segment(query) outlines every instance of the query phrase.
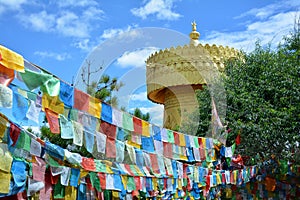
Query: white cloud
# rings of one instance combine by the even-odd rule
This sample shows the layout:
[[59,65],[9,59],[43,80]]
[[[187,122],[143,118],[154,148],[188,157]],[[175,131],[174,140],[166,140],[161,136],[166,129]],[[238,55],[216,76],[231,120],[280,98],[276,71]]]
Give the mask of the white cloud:
[[61,16],[56,19],[56,30],[66,36],[71,36],[83,38],[84,37],[88,37],[89,35],[89,24],[87,23],[74,13],[70,12],[64,12]]
[[129,26],[131,25],[127,26],[126,28],[110,29],[108,29],[104,30],[102,35],[101,36],[102,39],[108,39],[116,37],[125,33],[126,32],[130,32],[128,31],[133,32],[131,31],[134,27],[135,29],[135,26]]
[[143,19],[145,19],[150,15],[154,15],[158,18],[156,19],[165,20],[175,20],[181,17],[181,15],[180,14],[173,11],[172,12],[174,0],[149,0],[144,6],[139,8],[135,8],[131,9],[131,13],[134,15]]
[[276,46],[281,40],[284,35],[288,34],[293,27],[294,23],[294,19],[297,14],[297,11],[289,11],[291,12],[279,13],[271,16],[266,19],[250,22],[245,26],[245,30],[241,31],[233,32],[221,32],[215,31],[208,34],[204,41],[210,44],[219,44],[226,45],[247,51],[252,51],[254,48],[254,41],[259,40],[263,46],[269,43]]
[[104,13],[105,15],[104,11],[95,7],[88,7],[88,8],[84,10],[82,14],[82,19],[83,17],[84,21],[98,20],[102,20],[104,17]]
[[43,51],[38,51],[34,52],[34,55],[37,55],[43,58],[52,58],[56,60],[61,61],[71,58],[71,55],[67,53],[58,54],[58,53]]
[[22,5],[27,3],[27,0],[0,0],[0,15],[4,13],[4,12],[8,12],[14,10],[12,11],[18,10],[20,9]]
[[158,50],[158,48],[152,47],[148,47],[150,48],[146,48],[139,50],[131,52],[125,52],[121,57],[117,59],[117,65],[123,68],[130,67],[144,67],[146,66],[145,62],[146,60],[151,54],[152,53]]
[[[48,4],[39,2],[40,3],[31,2],[32,7],[34,6],[38,12],[34,12],[24,9],[16,10],[16,16],[21,24],[27,28],[36,31],[48,33],[57,33],[67,37],[80,38],[89,38],[92,31],[98,27],[99,21],[103,20],[105,15],[103,10],[99,8],[98,2],[94,1],[82,0],[78,1],[72,0],[65,0],[63,1],[50,1]],[[25,0],[20,0],[20,2],[24,2],[23,4],[19,3],[16,7],[21,7],[25,2]],[[0,2],[0,11],[4,4]]]
[[266,6],[259,8],[254,8],[236,17],[237,18],[242,18],[248,16],[254,16],[258,18],[259,19],[265,19],[280,12],[284,12],[293,8],[299,9],[300,5],[300,1],[298,0],[285,0],[281,1],[278,1],[274,3],[266,5]]
[[129,95],[129,99],[133,101],[147,101],[148,100],[147,97],[147,92],[141,92],[141,93]]
[[49,32],[54,30],[55,21],[55,17],[53,14],[49,14],[45,11],[42,11],[38,13],[31,14],[25,18],[23,18],[24,20],[24,25],[25,25],[29,28],[31,28],[36,31]]
[[25,13],[19,14],[19,18],[23,25],[30,29],[37,31],[44,32],[55,32],[63,35],[69,37],[82,38],[86,38],[90,36],[90,33],[93,29],[92,22],[96,20],[101,20],[104,13],[101,9],[94,8],[90,7],[85,9],[81,12],[77,13],[70,11],[63,11],[52,13],[48,12],[45,10],[35,13],[28,15]]
[[85,39],[80,40],[73,43],[73,46],[87,52],[88,52],[92,51],[90,50],[93,49],[90,39],[85,38]]
[[92,0],[63,0],[61,1],[57,1],[58,6],[61,7],[65,8],[66,7],[79,7],[96,6],[97,4],[97,2]]

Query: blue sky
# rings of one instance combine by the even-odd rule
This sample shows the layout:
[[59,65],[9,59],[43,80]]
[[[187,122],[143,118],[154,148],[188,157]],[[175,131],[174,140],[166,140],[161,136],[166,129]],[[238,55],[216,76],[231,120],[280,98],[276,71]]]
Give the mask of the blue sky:
[[[105,63],[106,67],[101,73],[108,73],[112,76],[118,76],[127,86],[120,92],[121,104],[129,108],[139,107],[146,112],[150,112],[154,123],[160,124],[162,117],[162,106],[149,103],[146,96],[145,85],[145,67],[144,62],[150,53],[158,49],[183,44],[191,30],[191,22],[195,20],[197,24],[197,30],[201,33],[200,42],[221,45],[226,45],[247,51],[251,51],[254,46],[254,42],[259,39],[262,44],[272,43],[277,44],[283,35],[289,32],[293,26],[294,18],[299,14],[300,0],[280,0],[276,1],[266,0],[253,0],[249,1],[231,0],[224,1],[220,0],[203,1],[197,0],[145,0],[141,1],[133,0],[124,1],[120,0],[105,1],[81,0],[46,1],[30,0],[0,0],[0,23],[1,27],[0,44],[5,46],[24,56],[25,59],[38,65],[66,81],[70,83],[76,80],[77,74],[81,66],[85,64],[86,60],[98,46],[106,47],[104,42],[111,41],[124,42],[118,35],[137,29],[142,29],[151,26],[160,45],[156,46],[152,44],[148,47],[142,46],[134,51],[127,51],[125,47],[120,48],[120,52],[111,52],[115,58],[111,64]],[[155,32],[160,33],[162,29],[169,30],[171,34],[179,37],[166,39]],[[109,56],[110,50],[106,55],[100,54],[98,58]]]

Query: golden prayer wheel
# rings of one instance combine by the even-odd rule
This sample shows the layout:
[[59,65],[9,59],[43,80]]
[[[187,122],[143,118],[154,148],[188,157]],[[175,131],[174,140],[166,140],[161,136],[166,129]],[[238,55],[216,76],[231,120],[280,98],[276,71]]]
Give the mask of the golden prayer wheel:
[[200,35],[196,30],[196,23],[192,22],[192,31],[190,34],[190,44],[187,45],[168,48],[154,53],[146,59],[146,70],[147,92],[148,99],[156,103],[163,104],[164,106],[164,127],[170,129],[175,130],[180,127],[183,121],[188,119],[188,116],[198,108],[198,104],[195,93],[195,90],[202,89],[202,85],[207,83],[213,73],[214,74],[219,73],[224,70],[224,60],[237,56],[238,51],[233,48],[213,45],[201,45],[198,40]]

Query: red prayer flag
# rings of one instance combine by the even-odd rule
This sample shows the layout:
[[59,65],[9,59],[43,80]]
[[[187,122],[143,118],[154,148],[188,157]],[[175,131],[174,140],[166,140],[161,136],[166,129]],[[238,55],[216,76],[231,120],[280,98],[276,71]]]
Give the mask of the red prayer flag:
[[105,190],[106,188],[106,174],[102,173],[98,173],[98,175],[100,182],[101,189]]
[[173,133],[174,137],[174,141],[177,146],[180,146],[180,140],[179,133],[178,133],[174,131]]
[[11,123],[10,126],[10,137],[13,143],[12,142],[12,146],[16,146],[15,145],[17,141],[21,131],[20,128],[15,125],[16,124]]
[[46,117],[50,127],[50,131],[53,133],[58,134],[60,133],[60,127],[58,117],[59,117],[58,114],[46,108],[45,111]]
[[0,84],[7,86],[12,82],[15,76],[14,71],[15,70],[11,69],[5,67],[0,64]]
[[81,165],[85,170],[90,171],[96,171],[96,166],[93,158],[90,158],[82,157],[82,160]]
[[106,143],[106,157],[109,158],[116,158],[116,148],[115,139],[109,138],[107,138]]
[[201,137],[198,137],[198,143],[200,148],[203,148],[203,141]]
[[101,121],[100,128],[100,132],[104,133],[108,138],[115,139],[116,137],[116,126],[112,124],[108,123],[104,121]]
[[173,145],[172,143],[164,142],[163,143],[163,153],[165,157],[169,158],[173,158]]
[[164,180],[164,189],[167,189],[167,178],[162,179]]
[[222,183],[225,184],[226,182],[225,173],[222,173]]
[[134,176],[134,174],[131,169],[130,165],[126,164],[124,164],[125,169],[126,169],[130,176]]
[[74,108],[79,110],[88,112],[89,111],[89,107],[90,97],[87,93],[85,93],[82,91],[75,88],[74,93]]
[[89,190],[93,190],[93,187],[91,181],[89,177],[87,177],[85,178],[87,189]]
[[51,179],[51,184],[55,184],[53,185],[57,184],[60,177],[60,175],[53,176],[51,173],[50,181]]
[[142,134],[143,131],[142,126],[142,120],[136,117],[133,117],[134,132],[140,134]]
[[136,190],[142,190],[142,186],[140,182],[140,177],[134,177],[134,181],[136,186]]
[[209,190],[210,186],[210,176],[212,175],[207,175],[206,178],[206,190]]
[[152,169],[155,173],[160,173],[159,168],[158,162],[157,159],[157,155],[155,154],[149,153],[150,159],[151,159]]

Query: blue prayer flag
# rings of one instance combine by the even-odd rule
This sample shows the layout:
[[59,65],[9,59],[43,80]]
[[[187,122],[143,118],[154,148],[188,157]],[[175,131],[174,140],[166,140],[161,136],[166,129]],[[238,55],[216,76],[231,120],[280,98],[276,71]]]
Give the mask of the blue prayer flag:
[[74,87],[69,85],[62,81],[60,81],[60,91],[59,95],[60,99],[64,104],[65,106],[69,107],[73,107],[74,103]]
[[46,141],[45,144],[45,151],[50,155],[61,160],[64,160],[64,149],[57,145],[50,143],[52,142]]
[[101,120],[108,122],[108,123],[112,124],[112,107],[109,105],[103,102],[102,103],[102,107],[101,116]]
[[155,150],[154,146],[153,139],[152,137],[145,137],[143,136],[141,137],[142,149],[149,152],[154,152]]
[[78,186],[78,182],[80,175],[80,169],[75,168],[71,168],[70,184],[70,186],[76,187]]
[[160,127],[153,125],[152,127],[153,133],[153,137],[155,140],[162,141],[161,138],[161,131]]

